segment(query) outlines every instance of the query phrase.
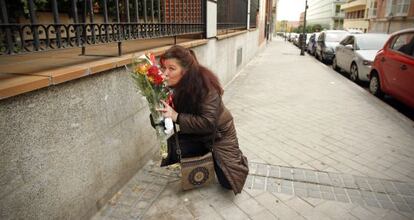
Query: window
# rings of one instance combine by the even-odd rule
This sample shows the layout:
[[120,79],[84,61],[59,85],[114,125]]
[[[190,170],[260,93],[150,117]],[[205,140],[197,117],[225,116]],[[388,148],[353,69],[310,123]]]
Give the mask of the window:
[[410,0],[401,0],[397,1],[397,15],[406,15],[408,14],[408,10],[410,5]]
[[386,11],[386,15],[387,17],[394,16],[404,16],[408,14],[408,10],[410,5],[410,0],[387,0]]
[[345,46],[349,40],[349,38],[352,36],[349,36],[347,37],[340,42],[341,45]]
[[370,6],[369,11],[369,15],[370,19],[372,16],[372,18],[377,16],[377,0],[372,0]]
[[340,9],[341,5],[336,5],[335,13],[337,14],[340,13]]
[[396,37],[391,47],[392,50],[398,51],[407,55],[412,56],[414,57],[414,33],[405,33],[407,34],[402,34]]

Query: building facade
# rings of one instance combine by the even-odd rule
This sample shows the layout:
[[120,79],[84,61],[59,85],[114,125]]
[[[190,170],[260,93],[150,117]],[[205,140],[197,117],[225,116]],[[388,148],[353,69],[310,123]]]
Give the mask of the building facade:
[[343,27],[347,30],[357,30],[361,31],[365,33],[368,31],[369,24],[368,17],[368,9],[367,0],[348,0],[345,4],[341,5],[341,11],[343,11],[345,15]]
[[344,0],[308,0],[307,20],[307,24],[314,25],[318,24],[322,26],[322,28],[327,29],[343,29],[343,24],[344,14],[341,10],[341,5],[347,2]]
[[393,32],[408,28],[414,28],[414,0],[367,0],[369,25],[368,31],[370,32],[393,33]]

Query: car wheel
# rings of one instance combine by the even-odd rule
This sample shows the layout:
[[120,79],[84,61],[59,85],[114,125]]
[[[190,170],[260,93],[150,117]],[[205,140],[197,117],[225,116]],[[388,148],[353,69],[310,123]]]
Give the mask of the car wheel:
[[358,68],[356,64],[354,62],[351,66],[350,73],[350,79],[354,82],[358,82],[359,80],[358,72]]
[[336,57],[334,57],[332,63],[332,67],[334,70],[339,72],[340,70],[339,66],[338,68]]
[[378,97],[382,97],[383,95],[383,94],[380,87],[380,81],[378,75],[376,73],[372,73],[371,77],[370,78],[369,85],[369,89],[370,93]]

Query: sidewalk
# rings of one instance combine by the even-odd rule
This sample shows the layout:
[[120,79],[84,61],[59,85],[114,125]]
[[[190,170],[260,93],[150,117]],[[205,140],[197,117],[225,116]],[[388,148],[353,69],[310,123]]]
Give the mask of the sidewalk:
[[238,76],[226,89],[224,101],[234,116],[241,149],[249,159],[250,175],[242,193],[236,196],[222,188],[217,184],[197,190],[181,192],[178,174],[158,167],[159,162],[150,161],[93,219],[354,219],[414,219],[414,123],[352,82],[310,56],[299,56],[299,50],[291,44],[275,38],[268,47],[245,67]]

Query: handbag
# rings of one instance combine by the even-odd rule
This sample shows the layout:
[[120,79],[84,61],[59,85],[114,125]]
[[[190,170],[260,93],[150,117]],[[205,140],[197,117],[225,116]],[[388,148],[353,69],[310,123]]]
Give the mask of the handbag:
[[[212,148],[214,144],[216,136],[217,130],[217,121],[216,121],[211,145],[209,148],[209,152],[202,156],[189,157],[185,158],[181,158],[181,151],[175,124],[174,125],[175,139],[177,147],[177,154],[179,158],[181,165],[181,184],[183,190],[189,190],[195,188],[197,188],[211,184],[215,180],[214,160],[212,152],[213,150]],[[215,119],[218,120],[218,117]]]

